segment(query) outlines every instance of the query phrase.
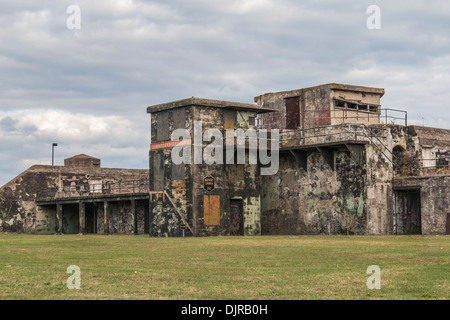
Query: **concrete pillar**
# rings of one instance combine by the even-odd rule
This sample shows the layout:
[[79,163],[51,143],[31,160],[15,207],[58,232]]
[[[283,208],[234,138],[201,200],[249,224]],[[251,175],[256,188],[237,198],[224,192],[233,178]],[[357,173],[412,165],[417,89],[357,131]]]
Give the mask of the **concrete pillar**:
[[62,233],[62,205],[59,203],[57,203],[56,206],[56,233]]
[[81,201],[79,203],[79,233],[81,234],[85,233],[85,203]]
[[137,234],[137,226],[136,207],[136,203],[135,199],[131,199],[131,211],[132,225],[132,229],[134,234]]
[[110,234],[110,218],[109,205],[108,201],[104,201],[104,234]]

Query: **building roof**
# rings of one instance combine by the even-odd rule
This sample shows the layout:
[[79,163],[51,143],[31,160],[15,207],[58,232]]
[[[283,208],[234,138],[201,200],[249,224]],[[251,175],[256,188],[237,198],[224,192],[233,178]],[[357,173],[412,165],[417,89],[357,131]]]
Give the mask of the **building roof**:
[[89,159],[100,160],[100,159],[84,154],[80,154],[69,158],[64,159],[67,160],[80,160]]
[[185,99],[154,105],[147,107],[147,113],[158,112],[171,109],[184,107],[191,106],[195,106],[214,107],[228,109],[243,110],[252,111],[260,113],[279,111],[280,110],[259,107],[258,105],[254,104],[242,103],[226,101],[207,99],[193,97]]
[[334,83],[327,83],[329,84],[324,84],[316,86],[299,89],[277,92],[271,92],[260,95],[255,97],[254,100],[256,103],[262,96],[269,96],[273,94],[289,93],[295,95],[300,95],[302,90],[307,90],[315,88],[326,87],[332,90],[348,91],[378,94],[382,97],[386,91],[382,88],[360,86],[344,84]]

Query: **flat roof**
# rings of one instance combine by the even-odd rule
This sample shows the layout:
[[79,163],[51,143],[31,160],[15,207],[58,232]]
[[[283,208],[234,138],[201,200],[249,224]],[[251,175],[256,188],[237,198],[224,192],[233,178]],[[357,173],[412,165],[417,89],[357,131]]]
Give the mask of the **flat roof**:
[[255,103],[258,99],[267,95],[268,96],[275,94],[285,93],[286,94],[300,95],[302,90],[306,90],[323,87],[328,87],[332,90],[350,91],[367,93],[378,94],[382,97],[386,91],[382,88],[370,87],[354,85],[343,84],[335,83],[330,83],[309,87],[303,88],[277,92],[273,92],[265,93],[261,95],[255,97],[254,99]]
[[147,108],[147,113],[159,112],[161,111],[178,108],[190,106],[194,106],[213,107],[227,109],[243,110],[252,111],[259,113],[274,112],[280,111],[276,109],[264,108],[260,107],[256,104],[240,103],[227,101],[207,99],[193,97],[189,98],[160,104],[149,106]]

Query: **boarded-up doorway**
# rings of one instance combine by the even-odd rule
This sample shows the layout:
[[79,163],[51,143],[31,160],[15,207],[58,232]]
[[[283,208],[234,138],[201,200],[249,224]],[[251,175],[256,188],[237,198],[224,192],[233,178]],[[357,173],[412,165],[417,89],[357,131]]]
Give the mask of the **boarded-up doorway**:
[[231,199],[230,202],[230,235],[235,236],[243,235],[243,200],[241,199]]
[[421,213],[420,190],[415,189],[413,190],[400,190],[394,191],[395,204],[394,219],[394,234],[421,234]]

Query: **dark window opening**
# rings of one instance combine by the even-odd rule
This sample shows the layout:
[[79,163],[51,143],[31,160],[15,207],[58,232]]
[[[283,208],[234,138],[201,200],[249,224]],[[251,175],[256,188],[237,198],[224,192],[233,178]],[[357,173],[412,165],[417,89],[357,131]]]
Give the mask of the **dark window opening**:
[[378,106],[374,105],[370,105],[369,107],[369,111],[372,112],[377,113],[378,111]]
[[343,108],[347,107],[345,105],[345,102],[339,100],[335,100],[335,107]]
[[360,105],[359,108],[359,110],[363,111],[367,111],[368,109],[368,105]]
[[356,101],[350,101],[338,99],[334,99],[334,106],[337,108],[341,108],[349,110],[359,110],[357,111],[376,113],[378,112],[378,106],[376,105],[371,105],[363,103]]

